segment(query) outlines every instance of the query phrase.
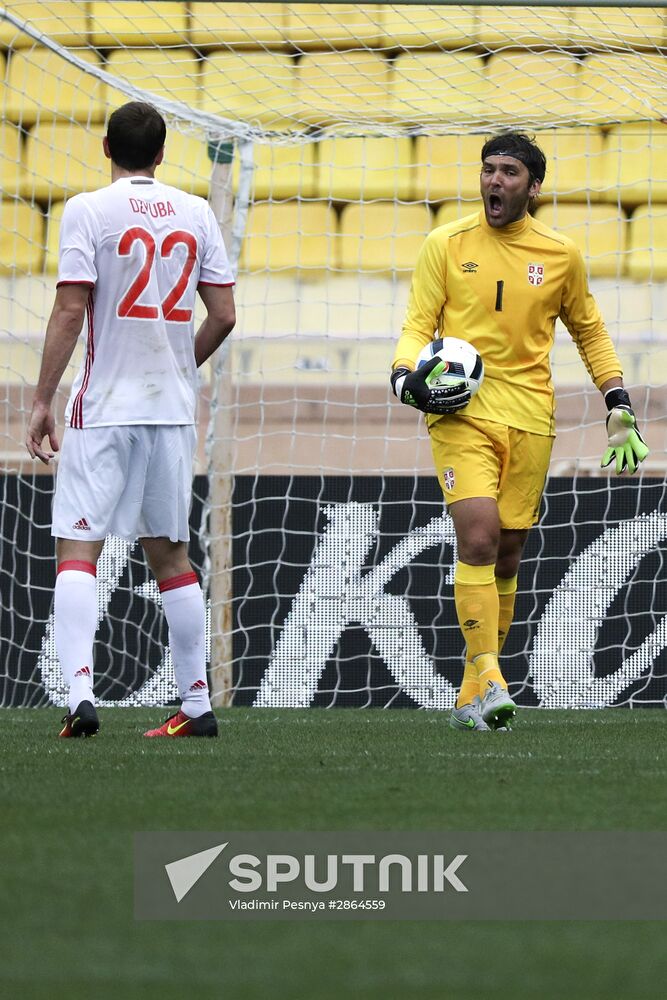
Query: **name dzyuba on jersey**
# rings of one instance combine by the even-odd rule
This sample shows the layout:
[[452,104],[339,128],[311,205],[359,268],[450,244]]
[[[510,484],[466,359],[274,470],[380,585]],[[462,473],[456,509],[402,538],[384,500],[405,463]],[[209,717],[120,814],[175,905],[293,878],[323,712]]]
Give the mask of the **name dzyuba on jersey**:
[[170,201],[165,202],[161,201],[151,202],[131,197],[130,196],[129,201],[132,211],[138,214],[149,215],[155,218],[160,217],[166,217],[172,215],[176,215],[175,209]]

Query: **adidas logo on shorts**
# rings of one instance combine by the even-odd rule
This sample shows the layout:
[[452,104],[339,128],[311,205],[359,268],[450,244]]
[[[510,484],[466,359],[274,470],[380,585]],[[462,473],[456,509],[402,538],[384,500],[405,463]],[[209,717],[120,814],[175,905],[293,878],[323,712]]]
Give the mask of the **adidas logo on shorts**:
[[72,527],[76,530],[80,530],[91,531],[90,526],[87,521],[85,517],[81,517]]

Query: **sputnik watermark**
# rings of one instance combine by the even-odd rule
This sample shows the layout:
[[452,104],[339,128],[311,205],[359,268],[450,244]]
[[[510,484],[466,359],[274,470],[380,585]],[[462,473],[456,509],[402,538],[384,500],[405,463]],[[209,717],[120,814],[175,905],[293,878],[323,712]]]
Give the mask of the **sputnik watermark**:
[[224,833],[176,832],[139,833],[135,835],[135,917],[152,920],[346,920],[527,920],[667,920],[667,832],[397,832],[283,832],[228,831]]

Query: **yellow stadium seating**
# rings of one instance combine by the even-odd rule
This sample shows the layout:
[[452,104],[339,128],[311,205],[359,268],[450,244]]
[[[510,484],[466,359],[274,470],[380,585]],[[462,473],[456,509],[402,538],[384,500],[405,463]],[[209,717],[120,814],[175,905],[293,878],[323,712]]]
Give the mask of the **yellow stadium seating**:
[[542,188],[542,196],[547,199],[555,195],[559,202],[570,200],[581,202],[601,200],[604,183],[602,178],[604,141],[602,134],[597,128],[582,128],[545,130],[537,133],[536,138],[547,159],[547,172]]
[[109,161],[105,158],[102,147],[103,127],[98,125],[88,129],[77,123],[64,123],[55,121],[35,125],[28,135],[25,153],[25,171],[21,185],[22,197],[46,201],[57,201],[77,192],[94,190],[111,182]]
[[168,129],[163,163],[156,169],[156,178],[163,183],[172,185],[193,194],[208,198],[212,165],[207,153],[207,145],[205,141],[194,136],[181,134],[174,129]]
[[21,135],[19,129],[14,125],[0,119],[0,149],[2,153],[0,157],[0,188],[5,198],[13,198],[18,194],[23,173],[23,161],[21,145]]
[[336,216],[332,207],[324,201],[292,201],[288,202],[258,202],[250,208],[241,259],[241,268],[253,271],[264,270],[279,271],[283,270],[320,271],[334,268],[336,264]]
[[511,52],[492,54],[487,67],[489,83],[487,116],[497,120],[509,119],[513,125],[524,120],[533,121],[537,118],[546,121],[572,117],[572,104],[576,97],[577,77],[577,61],[568,54],[554,53]]
[[[11,54],[5,91],[4,117],[27,126],[36,122],[58,118],[74,119],[83,122],[97,122],[104,118],[105,85],[92,75],[81,70],[56,53],[46,49],[37,48],[32,50],[22,50]],[[96,54],[88,51],[76,51],[75,56],[94,66],[100,67],[100,61]]]
[[202,89],[202,107],[204,111],[235,119],[257,122],[269,129],[277,129],[295,126],[296,94],[296,71],[294,59],[287,54],[276,52],[239,52],[216,52],[203,62]]
[[528,45],[533,46],[543,45],[556,46],[566,45],[571,21],[568,11],[561,8],[528,6],[486,6],[477,8],[477,31],[480,44],[489,49]]
[[212,46],[223,47],[227,46],[257,48],[274,47],[284,44],[284,11],[282,5],[271,3],[228,3],[194,2],[190,4],[190,42],[199,48]]
[[[57,0],[53,2],[14,2],[10,0],[3,5],[6,9],[62,45],[86,45],[88,25],[86,3]],[[0,45],[15,48],[32,47],[35,43],[31,36],[18,30],[14,25],[7,21],[0,21]]]
[[660,119],[664,114],[665,72],[667,68],[667,56],[612,53],[587,57],[583,62],[579,75],[577,99],[581,107],[581,112],[587,121],[597,121],[604,123],[652,118]]
[[398,56],[394,64],[394,112],[407,122],[418,122],[431,119],[450,119],[458,125],[469,117],[484,114],[488,86],[483,60],[480,56],[469,53],[441,52],[425,54],[409,52]]
[[288,4],[284,6],[285,16],[284,27],[286,42],[299,49],[350,49],[356,47],[363,48],[382,44],[382,5],[374,4],[367,5],[319,4],[304,3],[292,5]]
[[630,276],[636,280],[667,281],[667,207],[641,206],[634,211],[630,224],[630,250],[627,269]]
[[320,197],[344,201],[396,198],[403,201],[412,200],[413,194],[412,141],[407,137],[390,138],[386,137],[337,137],[321,141],[317,146],[320,164],[318,193]]
[[301,59],[298,70],[299,118],[316,126],[340,119],[342,109],[346,117],[358,120],[365,117],[376,118],[385,115],[389,109],[391,76],[388,62],[380,55],[369,51],[352,50],[345,52],[324,52],[307,54]]
[[416,195],[430,201],[456,198],[473,199],[479,198],[481,161],[480,154],[484,141],[484,136],[451,135],[453,136],[421,136],[417,138],[415,149],[416,174],[415,187]]
[[645,8],[602,7],[589,6],[571,8],[572,22],[570,32],[570,44],[591,50],[608,46],[621,47],[631,46],[638,48],[662,46],[665,41],[664,34],[665,22],[663,12],[657,9]]
[[466,201],[451,200],[444,203],[440,206],[435,215],[434,222],[434,228],[454,222],[467,216],[479,213],[483,207],[481,200],[464,202]]
[[94,0],[90,4],[90,23],[92,43],[97,47],[172,45],[187,43],[187,6],[185,2],[115,2],[98,2]]
[[456,6],[436,7],[420,4],[410,4],[409,6],[387,5],[382,10],[383,47],[394,48],[414,47],[421,48],[453,48],[470,44],[476,40],[476,25],[475,8],[471,6]]
[[46,253],[44,269],[49,274],[57,274],[58,268],[59,244],[59,231],[65,203],[63,201],[51,204],[47,217],[46,224]]
[[538,208],[535,214],[535,218],[573,240],[584,256],[590,275],[596,277],[616,277],[624,271],[627,236],[627,220],[625,214],[613,206],[602,204],[587,205],[569,204],[556,205],[548,204]]
[[647,123],[633,123],[616,126],[606,134],[603,164],[604,200],[615,203],[619,201],[627,205],[636,205],[645,202],[667,202],[667,125],[659,122]]
[[17,200],[3,200],[0,204],[0,274],[17,273],[35,273],[41,271],[44,252],[44,218],[39,209]]
[[[137,48],[113,51],[109,56],[107,68],[108,72],[125,80],[139,88],[174,100],[181,101],[195,108],[199,106],[200,100],[199,68],[196,56],[191,52],[178,49],[149,50]],[[107,104],[113,110],[133,98],[112,87],[108,87],[106,96]]]
[[391,202],[349,204],[342,210],[340,224],[340,261],[342,269],[370,271],[412,271],[420,248],[432,225],[431,213],[425,203],[402,204]]
[[[253,200],[276,199],[288,199],[299,195],[304,198],[318,197],[316,147],[313,142],[285,146],[258,144],[254,146]],[[240,171],[240,162],[238,154],[234,159],[232,171],[234,189],[237,190]]]

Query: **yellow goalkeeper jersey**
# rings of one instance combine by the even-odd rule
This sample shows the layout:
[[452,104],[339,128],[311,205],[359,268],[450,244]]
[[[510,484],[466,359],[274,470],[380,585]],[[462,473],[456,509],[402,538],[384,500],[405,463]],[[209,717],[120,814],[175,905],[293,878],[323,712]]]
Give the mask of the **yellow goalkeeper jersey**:
[[[464,411],[467,416],[490,420],[537,434],[554,436],[555,406],[550,361],[556,320],[559,316],[571,334],[589,374],[598,388],[609,378],[622,375],[620,363],[596,303],[589,290],[583,258],[571,240],[528,216],[499,230],[489,227],[483,211],[433,230],[426,239],[417,257],[404,324],[392,365],[413,368],[419,351],[435,337],[454,336],[472,343],[484,361],[485,377],[481,388]],[[429,423],[442,417],[428,415]]]

